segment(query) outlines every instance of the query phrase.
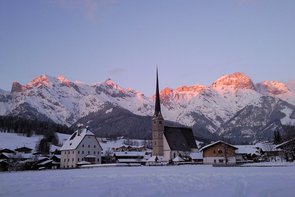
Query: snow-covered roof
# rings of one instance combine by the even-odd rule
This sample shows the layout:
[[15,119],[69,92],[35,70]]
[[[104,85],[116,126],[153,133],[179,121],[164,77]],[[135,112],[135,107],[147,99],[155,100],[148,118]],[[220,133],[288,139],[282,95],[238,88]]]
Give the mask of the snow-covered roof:
[[203,159],[203,155],[202,152],[192,152],[191,151],[190,156],[193,160],[196,159]]
[[85,161],[81,161],[76,164],[78,165],[88,165],[92,163]]
[[[164,160],[164,157],[162,156],[153,156],[149,158],[148,161],[148,162],[160,162]],[[158,160],[156,161],[156,157]]]
[[272,144],[274,143],[264,142],[258,142],[260,143],[256,143],[254,146],[261,149],[261,150],[266,151],[276,151],[276,145]]
[[219,143],[222,143],[234,148],[236,149],[238,148],[230,144],[220,140],[218,141],[217,141],[213,143],[207,145],[201,148],[200,151],[204,151],[203,150],[215,145]]
[[38,166],[47,165],[45,164],[51,163],[54,161],[52,160],[46,160],[38,164]]
[[172,161],[176,162],[180,162],[184,161],[181,157],[177,156],[178,157],[175,157]]
[[295,138],[294,138],[290,140],[289,140],[277,145],[276,148],[278,148],[276,149],[281,148],[285,145],[291,142],[295,141]]
[[234,146],[238,148],[236,151],[237,154],[255,154],[257,155],[258,154],[257,150],[258,151],[256,147],[254,146],[256,145],[236,145]]
[[65,142],[61,148],[60,150],[62,151],[65,150],[72,150],[76,149],[81,142],[84,138],[86,136],[95,136],[92,132],[87,129],[81,129],[83,130],[78,130],[73,133]]

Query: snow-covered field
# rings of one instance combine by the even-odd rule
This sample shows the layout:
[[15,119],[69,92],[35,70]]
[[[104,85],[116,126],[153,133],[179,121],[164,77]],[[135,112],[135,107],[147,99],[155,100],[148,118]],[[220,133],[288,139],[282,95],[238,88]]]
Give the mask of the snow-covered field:
[[[41,135],[35,135],[31,137],[26,137],[25,135],[14,133],[6,133],[0,132],[0,149],[2,149],[6,148],[14,150],[14,149],[19,148],[24,146],[30,148],[34,150],[36,146],[36,144],[44,137]],[[64,144],[63,143],[69,136],[70,135],[66,134],[57,133],[57,134],[59,141],[60,144]],[[55,150],[56,147],[53,147],[51,148]]]
[[135,167],[108,167],[66,170],[31,171],[17,172],[10,172],[0,173],[0,197],[13,196],[20,196],[24,197],[29,196],[80,196],[181,196],[230,196],[234,197],[251,196],[280,196],[288,197],[294,196],[295,192],[295,166],[279,167],[214,167],[202,165],[202,166]]

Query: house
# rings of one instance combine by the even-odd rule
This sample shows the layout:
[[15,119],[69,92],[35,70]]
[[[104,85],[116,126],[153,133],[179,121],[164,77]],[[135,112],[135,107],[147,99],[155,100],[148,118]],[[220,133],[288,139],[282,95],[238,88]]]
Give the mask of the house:
[[9,163],[5,160],[4,159],[0,159],[0,171],[8,171],[9,167]]
[[227,143],[220,140],[211,144],[205,146],[200,149],[203,153],[203,163],[206,164],[236,164],[236,155],[235,151],[238,149],[236,147],[232,145]]
[[96,164],[101,163],[101,156],[102,148],[95,135],[90,131],[89,131],[87,127],[86,129],[79,129],[72,134],[69,139],[67,139],[61,148],[61,156],[60,167],[63,168],[75,168],[77,167],[79,162],[83,162],[89,164]]
[[192,162],[200,164],[203,164],[203,156],[202,152],[198,151],[194,151],[196,152],[192,152],[190,153],[190,157],[192,161]]
[[15,151],[19,153],[22,153],[27,154],[32,152],[32,149],[24,146],[20,148],[16,148]]
[[163,162],[170,162],[178,156],[185,160],[189,157],[190,152],[197,150],[197,146],[193,134],[192,129],[188,128],[178,127],[172,127],[164,126],[164,119],[162,115],[161,108],[159,89],[158,74],[157,70],[156,81],[156,88],[155,107],[154,114],[152,118],[152,156],[148,162],[149,164]]
[[259,148],[254,145],[236,145],[234,146],[239,149],[236,150],[236,162],[239,163],[247,163],[257,161],[259,161],[261,155],[261,151],[260,148]]
[[114,152],[113,155],[114,158],[117,163],[138,163],[144,165],[145,165],[147,161],[150,156],[145,152],[137,151],[127,151],[123,152]]
[[177,157],[181,157],[182,159],[187,161],[190,160],[190,152],[194,152],[198,149],[194,138],[193,133],[191,128],[179,127],[171,127],[165,126],[164,129],[163,147],[164,159],[165,161],[169,161],[173,160]]
[[14,151],[10,149],[5,148],[5,149],[0,150],[0,153],[6,153],[11,154],[15,154],[15,151]]
[[50,159],[54,162],[52,162],[52,168],[57,169],[55,168],[60,168],[61,155],[53,155],[53,157],[52,155]]
[[276,145],[272,143],[268,142],[259,142],[254,145],[260,154],[260,156],[259,161],[276,162],[281,162],[283,159],[281,154],[280,153],[280,149],[276,149]]
[[281,150],[286,161],[294,161],[295,159],[295,138],[294,138],[290,140],[289,140],[278,145],[276,147],[277,150]]

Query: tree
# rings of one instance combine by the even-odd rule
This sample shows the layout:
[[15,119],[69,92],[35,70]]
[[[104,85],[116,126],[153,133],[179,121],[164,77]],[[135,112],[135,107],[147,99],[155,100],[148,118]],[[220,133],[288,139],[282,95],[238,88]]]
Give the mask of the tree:
[[47,138],[42,138],[39,143],[37,147],[37,151],[44,154],[49,154],[50,149],[50,145]]
[[279,130],[275,130],[274,133],[274,144],[280,144],[282,142],[282,138]]

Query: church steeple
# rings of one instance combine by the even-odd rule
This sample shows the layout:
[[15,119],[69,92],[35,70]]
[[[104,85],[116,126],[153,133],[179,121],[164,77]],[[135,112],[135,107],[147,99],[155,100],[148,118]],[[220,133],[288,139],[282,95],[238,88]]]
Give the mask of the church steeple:
[[161,114],[160,98],[159,89],[158,73],[158,69],[157,68],[156,75],[156,92],[155,107],[155,114],[153,115],[159,116],[157,115]]
[[155,111],[152,120],[152,136],[153,146],[152,155],[155,156],[162,156],[164,155],[163,150],[163,144],[164,126],[164,120],[161,113],[160,101],[159,86],[158,74],[158,70],[157,68],[156,79],[156,92],[155,107]]

